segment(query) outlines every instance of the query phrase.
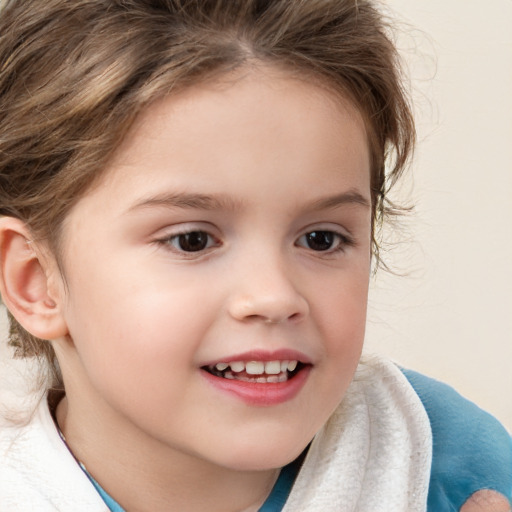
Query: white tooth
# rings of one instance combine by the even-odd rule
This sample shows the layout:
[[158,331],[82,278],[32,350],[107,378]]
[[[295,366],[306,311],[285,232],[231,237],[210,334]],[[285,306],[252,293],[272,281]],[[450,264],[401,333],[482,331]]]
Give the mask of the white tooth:
[[224,373],[223,377],[227,379],[233,379],[235,378],[233,374],[231,372],[228,372]]
[[236,362],[230,362],[229,365],[230,366],[232,371],[236,373],[242,372],[245,368],[245,364],[244,363],[239,361],[234,361]]
[[267,378],[265,377],[260,377],[256,379],[256,382],[259,383],[267,383]]
[[280,373],[281,371],[281,363],[278,361],[270,361],[265,363],[265,368],[264,370],[266,374],[272,375],[276,375]]
[[280,366],[281,372],[286,372],[288,368],[289,361],[285,360],[283,361],[281,361]]
[[279,382],[286,382],[288,379],[287,373],[282,373],[278,376]]
[[229,364],[225,363],[219,363],[215,365],[215,367],[218,371],[222,371],[226,370],[229,366]]
[[265,368],[265,364],[263,362],[259,361],[251,361],[246,363],[245,367],[247,374],[252,375],[256,375],[264,373]]
[[271,375],[267,377],[267,382],[270,383],[278,383],[279,381],[279,376],[277,375]]
[[290,372],[295,370],[297,366],[298,362],[295,360],[296,361],[291,361],[288,363],[287,370],[290,371]]

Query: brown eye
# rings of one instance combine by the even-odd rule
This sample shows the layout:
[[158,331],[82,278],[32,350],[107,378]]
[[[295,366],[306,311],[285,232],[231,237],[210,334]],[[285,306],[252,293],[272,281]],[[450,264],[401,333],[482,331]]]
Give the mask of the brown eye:
[[340,241],[340,236],[335,233],[331,231],[312,231],[309,233],[307,233],[300,238],[300,244],[314,251],[327,251],[338,245]]
[[346,235],[330,230],[320,229],[305,233],[296,241],[296,245],[310,250],[316,252],[332,254],[339,251],[343,252],[348,247],[354,245],[353,240]]
[[335,243],[339,237],[334,233],[330,231],[313,231],[304,235],[306,244],[309,248],[315,251],[326,251],[332,248]]
[[206,249],[213,245],[212,237],[207,233],[203,231],[193,231],[173,236],[169,239],[169,243],[177,250],[185,252],[198,252]]

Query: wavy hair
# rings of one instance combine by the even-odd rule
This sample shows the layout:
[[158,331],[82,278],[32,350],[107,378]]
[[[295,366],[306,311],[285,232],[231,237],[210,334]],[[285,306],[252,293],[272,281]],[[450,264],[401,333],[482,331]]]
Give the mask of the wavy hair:
[[[408,100],[403,88],[398,56],[385,20],[375,5],[364,0],[5,0],[0,16],[0,214],[24,220],[36,239],[43,239],[58,257],[61,226],[69,210],[99,177],[139,113],[158,98],[257,61],[287,68],[291,72],[321,80],[351,101],[365,119],[371,157],[371,175],[373,256],[379,261],[378,231],[383,221],[399,211],[388,199],[389,190],[402,174],[414,145],[415,131]],[[51,345],[30,335],[10,315],[10,341],[22,356],[38,355],[46,359],[58,376],[58,366]]]

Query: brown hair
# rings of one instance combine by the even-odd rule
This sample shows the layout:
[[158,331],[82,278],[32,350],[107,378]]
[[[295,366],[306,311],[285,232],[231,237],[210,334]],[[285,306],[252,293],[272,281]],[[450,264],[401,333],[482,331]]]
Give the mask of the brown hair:
[[[350,99],[362,114],[366,122],[372,159],[373,252],[378,261],[377,229],[385,218],[396,211],[387,198],[388,191],[401,174],[414,144],[414,124],[402,86],[396,51],[382,16],[370,1],[360,0],[7,0],[0,16],[0,215],[17,217],[27,224],[36,238],[44,239],[55,253],[59,252],[59,231],[67,212],[100,174],[141,110],[156,99],[179,89],[235,69],[253,60],[273,64],[321,79]],[[51,345],[30,335],[10,316],[12,341],[21,356],[44,355],[55,366],[55,358]]]

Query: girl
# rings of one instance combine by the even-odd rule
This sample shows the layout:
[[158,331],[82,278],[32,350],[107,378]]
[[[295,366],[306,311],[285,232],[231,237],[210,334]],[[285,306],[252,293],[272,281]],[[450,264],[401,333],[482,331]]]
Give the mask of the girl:
[[371,258],[378,260],[379,223],[397,210],[388,200],[389,188],[399,179],[414,144],[414,125],[400,81],[395,52],[380,14],[370,2],[342,0],[44,0],[6,1],[0,24],[0,290],[11,317],[10,341],[22,356],[40,355],[50,368],[47,391],[31,418],[1,430],[0,501],[2,510],[66,510],[377,511],[507,510],[512,484],[512,457],[509,435],[493,420],[446,387],[375,356],[361,359]]

